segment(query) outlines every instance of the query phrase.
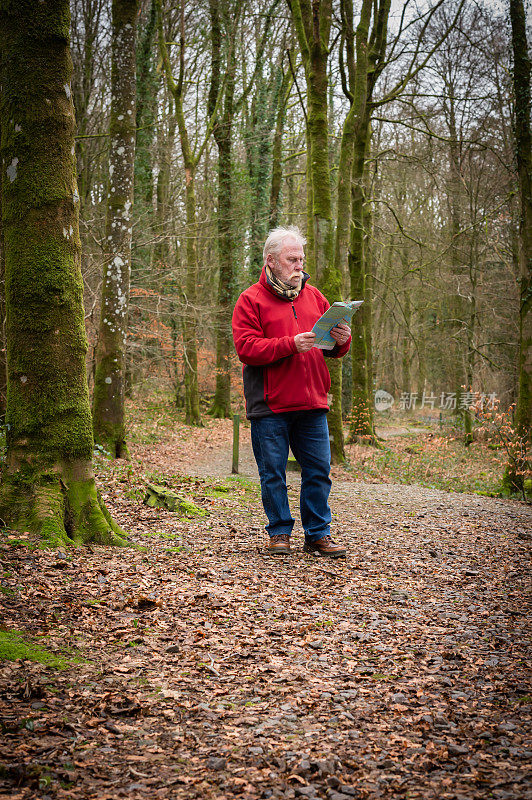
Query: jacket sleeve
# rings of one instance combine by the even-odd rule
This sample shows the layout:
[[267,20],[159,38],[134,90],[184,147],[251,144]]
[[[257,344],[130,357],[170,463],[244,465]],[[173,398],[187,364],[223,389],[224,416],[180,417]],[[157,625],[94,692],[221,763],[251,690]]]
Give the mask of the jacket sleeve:
[[340,347],[337,343],[332,350],[324,350],[322,351],[325,357],[340,358],[347,354],[350,348],[352,338],[351,335],[345,344]]
[[297,350],[293,336],[286,336],[278,338],[265,338],[257,307],[249,296],[243,293],[238,300],[233,313],[232,324],[234,344],[240,361],[251,366],[259,366],[273,363],[283,358],[296,354]]

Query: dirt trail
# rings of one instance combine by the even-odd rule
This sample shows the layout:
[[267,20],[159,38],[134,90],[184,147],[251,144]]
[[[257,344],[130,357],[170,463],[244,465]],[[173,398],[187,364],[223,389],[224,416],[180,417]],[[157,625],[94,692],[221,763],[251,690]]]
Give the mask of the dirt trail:
[[[330,562],[301,553],[301,529],[295,531],[293,556],[275,559],[264,554],[264,523],[247,430],[242,428],[242,474],[248,481],[228,480],[231,490],[211,494],[212,481],[230,474],[230,423],[134,450],[133,468],[183,474],[183,464],[196,479],[187,489],[210,515],[188,519],[141,505],[126,493],[128,478],[103,475],[106,502],[143,550],[91,548],[58,558],[57,554],[4,545],[1,551],[9,594],[4,595],[4,625],[45,636],[49,649],[75,648],[84,660],[63,671],[30,662],[0,662],[0,685],[5,737],[0,742],[0,798],[85,800],[150,797],[166,800],[260,798],[331,800],[394,798],[402,800],[526,800],[532,798],[530,733],[532,701],[529,609],[531,508],[520,503],[407,486],[353,483],[337,472],[331,497],[336,535],[350,548],[347,559]],[[290,475],[290,496],[296,509],[298,475]]]

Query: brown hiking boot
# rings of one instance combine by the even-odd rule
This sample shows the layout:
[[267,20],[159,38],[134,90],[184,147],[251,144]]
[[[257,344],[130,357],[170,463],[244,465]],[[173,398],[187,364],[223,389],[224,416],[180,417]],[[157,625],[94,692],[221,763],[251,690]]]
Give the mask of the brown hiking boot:
[[306,540],[303,548],[304,552],[309,553],[336,558],[346,556],[346,549],[343,547],[335,543],[330,535],[328,535],[315,541]]
[[270,537],[270,541],[266,549],[268,553],[273,554],[282,555],[286,555],[290,554],[290,536],[286,534],[281,535],[275,535]]

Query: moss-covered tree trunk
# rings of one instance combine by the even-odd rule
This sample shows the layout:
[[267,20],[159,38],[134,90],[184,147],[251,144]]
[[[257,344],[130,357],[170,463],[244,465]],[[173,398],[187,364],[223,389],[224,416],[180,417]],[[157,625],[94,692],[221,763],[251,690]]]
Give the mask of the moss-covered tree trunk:
[[7,416],[7,462],[0,489],[0,516],[4,525],[22,531],[34,531],[52,542],[125,543],[119,528],[112,522],[97,492],[92,470],[93,434],[85,366],[86,345],[80,264],[79,203],[74,152],[74,110],[70,85],[72,66],[69,49],[69,0],[48,0],[43,4],[27,0],[0,0],[0,30],[1,74],[0,115],[2,170],[2,212],[4,227],[6,286],[8,387]]
[[125,389],[126,343],[130,276],[134,163],[135,159],[136,115],[136,31],[138,0],[112,0],[112,54],[109,171],[101,310],[96,358],[93,405],[94,440],[106,449],[113,458],[128,457],[125,430]]
[[370,32],[368,16],[362,16],[356,32],[356,66],[353,84],[353,102],[356,117],[354,153],[351,176],[351,224],[348,259],[351,284],[351,298],[366,299],[367,306],[362,308],[361,330],[355,332],[351,349],[352,359],[352,382],[353,400],[350,430],[350,439],[362,436],[364,440],[376,443],[373,427],[373,410],[372,377],[369,373],[371,361],[372,318],[370,304],[370,274],[366,250],[367,224],[369,216],[365,207],[367,190],[367,155],[369,151],[371,136],[370,129],[373,91],[378,76],[383,69],[386,46],[387,23],[390,9],[390,0],[382,0],[373,6],[373,21]]
[[[314,4],[292,0],[290,7],[305,70],[307,89],[308,185],[308,195],[311,202],[311,235],[313,268],[317,285],[331,303],[341,298],[342,288],[342,275],[334,258],[334,226],[329,155],[328,106],[328,76],[327,69],[332,8],[330,0],[320,0]],[[328,420],[333,464],[345,461],[344,438],[342,416],[342,372],[341,363],[331,359],[327,361],[330,373],[332,402]]]
[[272,154],[272,170],[270,196],[269,211],[269,225],[272,230],[279,225],[281,197],[281,189],[283,173],[283,164],[282,160],[283,148],[283,134],[287,107],[293,83],[291,72],[287,69],[283,74],[280,89],[279,89]]
[[[525,445],[530,445],[532,434],[532,251],[532,139],[530,123],[531,104],[530,85],[531,66],[526,31],[525,9],[523,0],[510,0],[510,13],[512,30],[513,68],[513,80],[515,104],[515,146],[518,175],[520,204],[518,257],[520,290],[519,324],[518,387],[515,421],[518,435]],[[523,458],[506,471],[505,482],[512,487],[522,489],[527,458]]]
[[136,125],[137,129],[135,155],[134,184],[134,199],[135,207],[142,204],[146,204],[148,213],[151,204],[153,192],[153,170],[151,149],[155,131],[155,124],[157,109],[157,97],[159,86],[159,75],[156,68],[156,59],[153,51],[156,29],[156,9],[154,0],[151,0],[148,15],[144,26],[137,36],[138,41],[136,63]]
[[[0,168],[0,421],[4,424],[7,405],[7,373],[6,350],[6,318],[5,295],[5,264],[4,251],[3,230],[1,204],[2,192],[2,183],[4,170]],[[2,57],[0,51],[0,59]]]
[[306,125],[305,135],[306,139],[306,151],[307,155],[306,164],[306,214],[307,218],[306,237],[307,241],[306,250],[306,269],[310,275],[315,274],[315,256],[314,237],[313,214],[313,194],[312,171],[312,163],[310,157],[311,146],[310,145],[310,137],[308,125]]
[[[365,159],[369,135],[369,116],[366,112],[357,131],[352,174],[352,188],[351,225],[348,260],[351,283],[351,296],[355,299],[364,299],[366,291],[365,223],[364,206],[366,201],[364,173],[365,167]],[[350,439],[356,439],[360,437],[369,442],[373,437],[373,430],[371,426],[368,391],[366,336],[362,319],[362,323],[353,336],[351,351],[352,363],[352,385],[353,399],[350,429]]]
[[[355,55],[355,37],[353,27],[353,6],[351,0],[343,0],[341,8],[344,37],[346,44],[350,109],[344,121],[341,138],[337,190],[337,206],[334,248],[334,273],[340,284],[335,287],[337,294],[334,300],[341,299],[341,291],[345,276],[348,271],[347,259],[351,213],[351,178],[357,127],[357,121],[360,110],[355,101],[357,94],[355,59],[360,60],[362,65],[365,54],[364,50],[368,35],[368,29],[371,17],[371,0],[364,0],[356,36],[357,48],[363,50]],[[330,423],[335,429],[333,434],[337,440],[335,448],[337,461],[343,461],[345,457],[345,450],[342,417],[342,365],[329,363],[333,393],[332,419]],[[362,316],[355,320],[354,328],[357,333],[361,324]]]

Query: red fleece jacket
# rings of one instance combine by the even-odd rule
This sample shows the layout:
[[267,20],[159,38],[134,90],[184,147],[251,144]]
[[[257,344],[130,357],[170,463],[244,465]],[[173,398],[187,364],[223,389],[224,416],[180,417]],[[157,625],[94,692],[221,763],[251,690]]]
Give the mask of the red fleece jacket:
[[286,411],[328,409],[327,394],[330,388],[330,378],[324,356],[341,357],[349,351],[351,339],[330,351],[313,348],[305,353],[297,353],[294,337],[299,333],[310,331],[317,320],[329,306],[328,301],[317,288],[305,282],[297,298],[292,301],[280,297],[269,284],[264,269],[258,282],[243,292],[236,303],[233,315],[233,336],[237,353],[244,366],[243,371],[247,418],[264,416]]

